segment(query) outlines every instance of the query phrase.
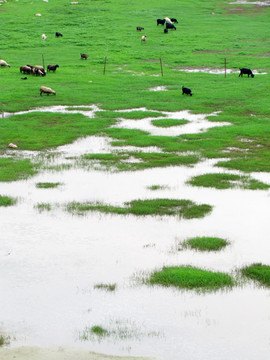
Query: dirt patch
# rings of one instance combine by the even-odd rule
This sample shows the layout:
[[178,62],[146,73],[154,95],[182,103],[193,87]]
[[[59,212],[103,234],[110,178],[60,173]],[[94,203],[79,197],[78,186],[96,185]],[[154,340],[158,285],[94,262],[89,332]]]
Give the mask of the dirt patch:
[[261,54],[255,55],[253,56],[258,57],[270,57],[270,51],[266,52],[265,52]]

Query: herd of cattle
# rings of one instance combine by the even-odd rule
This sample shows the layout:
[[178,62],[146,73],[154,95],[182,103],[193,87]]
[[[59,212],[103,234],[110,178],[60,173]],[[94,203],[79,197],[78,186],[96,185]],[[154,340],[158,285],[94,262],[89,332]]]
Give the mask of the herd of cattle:
[[[33,65],[25,65],[20,67],[20,72],[24,74],[31,74],[37,76],[46,76],[46,72],[45,68],[39,65],[31,66]],[[163,19],[157,19],[157,26],[160,25],[164,26],[166,23],[166,28],[164,29],[164,33],[168,33],[168,29],[172,29],[177,30],[173,23],[178,23],[177,19],[167,17]],[[56,92],[50,88],[42,86],[40,88],[40,96],[44,93],[48,95],[52,94],[56,95]],[[239,77],[245,74],[254,78],[254,74],[252,73],[251,69],[247,68],[240,68],[240,72]],[[58,64],[54,65],[49,64],[47,67],[47,72],[51,71],[55,72],[59,66]],[[186,87],[182,87],[182,95],[186,94],[192,96],[192,90]],[[10,67],[10,65],[4,60],[0,59],[0,67]],[[81,59],[87,60],[88,56],[87,54],[81,53]],[[145,30],[142,26],[137,26],[135,30],[139,31]],[[62,33],[56,32],[55,35],[57,37],[63,37]],[[146,41],[147,34],[141,37],[141,41]],[[46,40],[47,36],[44,34],[42,34],[42,40]],[[28,78],[26,77],[21,79],[24,80]]]

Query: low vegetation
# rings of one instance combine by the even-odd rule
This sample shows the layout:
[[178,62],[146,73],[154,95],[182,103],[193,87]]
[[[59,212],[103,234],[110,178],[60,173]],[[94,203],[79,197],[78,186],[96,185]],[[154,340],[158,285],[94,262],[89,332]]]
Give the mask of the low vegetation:
[[257,281],[264,286],[269,287],[270,287],[270,266],[259,263],[258,264],[254,264],[244,268],[241,271],[243,275],[253,280],[255,280]]
[[95,290],[96,289],[99,289],[107,291],[112,292],[116,290],[116,284],[107,284],[102,283],[94,285]]
[[201,251],[217,251],[221,250],[229,244],[228,241],[220,238],[214,237],[194,237],[196,238],[192,238],[185,241],[181,244],[183,248],[189,248]]
[[39,203],[35,205],[35,208],[40,212],[47,211],[51,211],[51,204],[49,203]]
[[189,121],[182,119],[183,120],[171,119],[158,119],[156,120],[152,120],[152,124],[157,127],[162,127],[166,128],[170,127],[183,125],[189,122]]
[[28,159],[22,159],[4,158],[0,158],[0,181],[5,182],[21,180],[27,179],[27,178],[36,174],[39,166],[39,164],[34,164]]
[[83,203],[73,202],[67,204],[67,210],[74,214],[83,214],[88,211],[97,211],[105,213],[110,213],[126,215],[131,214],[138,216],[154,215],[163,216],[178,216],[187,219],[203,217],[212,211],[212,206],[205,204],[198,205],[190,200],[159,199],[151,199],[149,200],[134,200],[130,202],[126,202],[123,207],[119,206],[105,205],[101,203],[95,203],[87,202]]
[[60,185],[62,185],[62,183],[58,182],[55,183],[51,182],[38,182],[40,183],[36,183],[36,187],[39,188],[47,189],[50,188],[56,188]]
[[247,176],[243,176],[232,174],[220,173],[207,174],[201,175],[194,177],[186,183],[194,186],[211,187],[218,189],[240,188],[244,189],[257,190],[266,190],[270,188],[270,186],[260,181],[251,178]]
[[17,200],[18,199],[7,196],[0,195],[0,206],[5,206],[3,207],[11,206],[15,204],[16,204]]
[[231,276],[227,274],[218,272],[214,272],[200,269],[190,266],[182,266],[178,267],[176,266],[174,267],[164,267],[162,270],[153,272],[147,282],[152,285],[160,285],[168,287],[171,286],[183,289],[205,290],[206,291],[216,290],[220,288],[229,287],[233,286],[234,282]]
[[164,185],[152,185],[147,187],[148,189],[153,191],[160,190],[169,189],[169,187]]

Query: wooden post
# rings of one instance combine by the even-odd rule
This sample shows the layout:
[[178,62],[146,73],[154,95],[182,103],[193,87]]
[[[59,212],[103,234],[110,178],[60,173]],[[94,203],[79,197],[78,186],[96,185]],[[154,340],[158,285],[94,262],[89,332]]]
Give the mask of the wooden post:
[[45,69],[44,59],[44,55],[42,54],[43,68]]
[[226,61],[226,57],[224,62],[225,68],[225,79],[226,77],[226,64],[227,66]]
[[163,72],[162,63],[162,59],[160,57],[160,62],[161,72],[162,78],[163,76]]
[[106,64],[107,56],[105,56],[104,64],[104,68],[103,75],[105,75],[106,68]]

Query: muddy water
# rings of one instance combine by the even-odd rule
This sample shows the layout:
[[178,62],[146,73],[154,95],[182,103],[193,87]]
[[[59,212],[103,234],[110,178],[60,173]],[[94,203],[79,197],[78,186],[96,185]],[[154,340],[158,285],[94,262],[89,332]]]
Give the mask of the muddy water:
[[[1,329],[12,336],[11,346],[23,345],[45,347],[52,346],[77,347],[114,355],[132,355],[156,357],[160,359],[175,360],[180,355],[183,360],[252,359],[268,360],[270,320],[269,291],[248,283],[232,290],[200,295],[193,292],[153,287],[149,288],[135,280],[155,269],[167,265],[192,265],[219,271],[231,272],[244,265],[256,262],[269,263],[269,191],[228,190],[222,191],[192,187],[184,184],[190,177],[208,172],[221,172],[213,166],[215,161],[206,161],[192,168],[178,167],[112,174],[107,172],[72,170],[54,173],[46,172],[28,180],[10,183],[1,183],[1,194],[18,196],[20,200],[17,206],[4,209],[0,208],[1,229],[0,266],[0,285]],[[98,201],[115,204],[139,198],[155,198],[159,197],[191,199],[199,203],[207,203],[214,206],[213,213],[202,219],[188,220],[166,217],[144,217],[105,215],[94,213],[83,216],[73,216],[64,211],[64,203],[71,201]],[[205,254],[189,250],[177,251],[180,242],[192,236],[218,236],[229,240],[232,244],[221,253]],[[94,325],[100,325],[113,332],[111,336],[100,341],[92,338],[82,342],[81,337],[85,329]],[[37,189],[34,184],[47,181],[64,183],[58,189]],[[94,285],[99,283],[117,283],[116,291],[110,292],[94,289]],[[39,201],[55,204],[50,212],[38,212],[34,207]],[[152,185],[165,185],[165,189],[153,192],[147,188]],[[270,183],[270,174],[263,174],[264,181]],[[73,152],[66,146],[67,153]]]

